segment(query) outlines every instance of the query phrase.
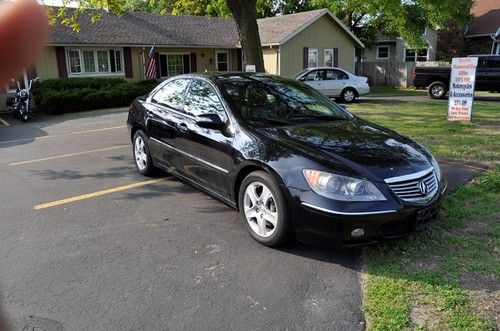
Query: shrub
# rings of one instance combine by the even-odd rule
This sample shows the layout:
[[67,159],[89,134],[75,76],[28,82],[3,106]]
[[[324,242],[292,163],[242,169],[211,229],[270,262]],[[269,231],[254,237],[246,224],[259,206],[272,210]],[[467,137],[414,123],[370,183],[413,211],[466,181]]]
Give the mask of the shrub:
[[128,106],[136,97],[147,94],[159,83],[155,81],[144,81],[136,83],[129,83],[123,79],[117,78],[63,78],[47,80],[33,86],[32,92],[38,109],[50,114],[57,114],[114,107]]

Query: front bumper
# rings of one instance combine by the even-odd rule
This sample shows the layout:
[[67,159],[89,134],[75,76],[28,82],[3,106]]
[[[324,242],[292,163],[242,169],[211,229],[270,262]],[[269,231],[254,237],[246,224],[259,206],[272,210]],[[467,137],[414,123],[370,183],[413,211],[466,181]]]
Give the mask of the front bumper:
[[322,244],[333,244],[347,246],[351,246],[375,243],[386,238],[394,238],[406,235],[419,230],[436,220],[439,211],[441,198],[446,189],[447,181],[443,179],[438,191],[432,201],[425,205],[404,205],[398,209],[385,209],[371,212],[367,211],[359,212],[352,211],[346,212],[321,207],[301,201],[299,205],[295,205],[294,216],[295,233],[298,240],[308,242]]

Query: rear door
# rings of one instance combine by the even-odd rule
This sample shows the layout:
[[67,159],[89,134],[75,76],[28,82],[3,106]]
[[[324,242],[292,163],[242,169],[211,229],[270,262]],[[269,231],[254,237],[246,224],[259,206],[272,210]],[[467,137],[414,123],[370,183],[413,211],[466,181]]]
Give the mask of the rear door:
[[180,113],[182,111],[185,92],[190,82],[188,79],[178,79],[171,81],[155,92],[145,104],[147,112],[146,129],[151,141],[150,148],[153,159],[165,167],[172,167],[177,156],[173,147],[179,134],[179,122],[182,121]]

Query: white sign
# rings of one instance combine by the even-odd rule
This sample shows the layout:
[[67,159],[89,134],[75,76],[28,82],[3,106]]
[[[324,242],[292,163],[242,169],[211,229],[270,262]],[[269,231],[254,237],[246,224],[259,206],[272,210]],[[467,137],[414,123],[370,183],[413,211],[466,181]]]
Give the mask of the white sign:
[[245,68],[245,72],[250,72],[255,73],[256,71],[256,66],[254,65],[246,65]]
[[449,92],[448,113],[448,121],[471,121],[476,75],[476,69],[478,61],[478,57],[467,57],[465,58],[453,58],[451,71]]

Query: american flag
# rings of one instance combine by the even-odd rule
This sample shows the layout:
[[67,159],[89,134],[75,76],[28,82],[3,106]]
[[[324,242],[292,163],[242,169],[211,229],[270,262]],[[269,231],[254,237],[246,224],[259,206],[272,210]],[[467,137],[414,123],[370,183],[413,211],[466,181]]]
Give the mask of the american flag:
[[155,48],[155,45],[153,45],[150,50],[148,54],[149,61],[145,71],[145,77],[148,79],[156,79],[157,77],[157,68],[156,64],[157,52]]

